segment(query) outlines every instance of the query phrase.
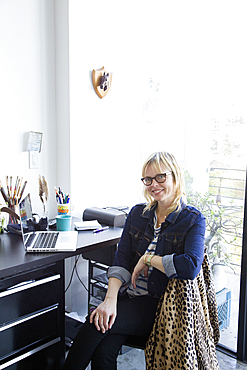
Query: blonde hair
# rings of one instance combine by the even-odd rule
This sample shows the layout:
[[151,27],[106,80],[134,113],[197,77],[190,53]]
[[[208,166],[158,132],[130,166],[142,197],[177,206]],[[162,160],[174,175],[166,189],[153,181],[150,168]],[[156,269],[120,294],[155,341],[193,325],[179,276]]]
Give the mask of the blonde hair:
[[[163,171],[161,167],[166,167],[168,171],[171,171],[174,180],[174,184],[175,194],[174,199],[171,205],[166,212],[170,213],[176,209],[179,210],[180,208],[180,201],[181,197],[185,195],[184,188],[184,183],[183,172],[180,166],[173,155],[167,152],[156,152],[149,156],[145,162],[142,169],[142,177],[145,177],[148,166],[152,165],[155,170],[159,173],[162,173]],[[157,203],[151,196],[148,192],[146,186],[144,186],[144,197],[146,198],[147,202],[144,212],[153,208]]]

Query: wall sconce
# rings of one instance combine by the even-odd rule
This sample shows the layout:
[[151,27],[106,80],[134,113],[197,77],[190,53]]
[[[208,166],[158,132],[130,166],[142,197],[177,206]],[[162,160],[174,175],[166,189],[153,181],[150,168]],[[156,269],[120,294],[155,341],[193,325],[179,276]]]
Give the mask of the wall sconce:
[[92,75],[92,80],[95,92],[101,99],[106,96],[111,86],[112,80],[112,74],[106,71],[104,67],[101,67],[103,68],[97,70],[93,70]]

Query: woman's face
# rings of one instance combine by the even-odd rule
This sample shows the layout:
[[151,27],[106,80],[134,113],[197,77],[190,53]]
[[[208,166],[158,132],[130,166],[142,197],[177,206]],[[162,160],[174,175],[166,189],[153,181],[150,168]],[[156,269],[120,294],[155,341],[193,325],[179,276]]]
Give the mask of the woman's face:
[[166,177],[166,181],[162,183],[158,183],[155,179],[152,180],[152,184],[151,185],[146,187],[148,192],[153,198],[155,200],[160,203],[164,203],[164,205],[169,206],[173,202],[175,195],[175,188],[174,179],[172,173],[165,166],[161,166],[161,171],[163,172],[157,172],[153,165],[149,165],[146,170],[145,177],[153,177],[159,174],[160,173],[169,173]]

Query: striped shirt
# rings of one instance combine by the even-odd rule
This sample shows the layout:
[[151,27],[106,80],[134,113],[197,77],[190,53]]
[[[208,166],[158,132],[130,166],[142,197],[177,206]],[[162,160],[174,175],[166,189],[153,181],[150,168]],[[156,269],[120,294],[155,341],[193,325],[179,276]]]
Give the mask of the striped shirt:
[[[132,284],[128,287],[127,292],[130,297],[133,297],[142,295],[146,295],[148,294],[148,290],[147,285],[148,279],[149,278],[144,276],[143,272],[141,272],[137,279],[136,284],[136,288],[134,289]],[[154,226],[155,224],[154,231],[154,238],[148,247],[145,253],[146,254],[150,254],[154,255],[155,253],[157,243],[159,234],[160,234],[161,226],[157,227],[156,223],[157,221],[156,212],[154,215]],[[148,276],[149,276],[153,268],[150,265],[148,272]]]

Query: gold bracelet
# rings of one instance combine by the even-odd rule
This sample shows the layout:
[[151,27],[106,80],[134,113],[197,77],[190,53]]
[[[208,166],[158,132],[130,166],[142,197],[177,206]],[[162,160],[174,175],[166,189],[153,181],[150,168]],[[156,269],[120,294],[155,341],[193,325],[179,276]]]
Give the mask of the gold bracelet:
[[146,262],[148,255],[149,254],[144,254],[144,258],[143,261],[146,266],[147,262],[147,260]]
[[146,264],[147,266],[151,266],[151,261],[154,256],[154,254],[149,254],[148,259],[147,257]]

